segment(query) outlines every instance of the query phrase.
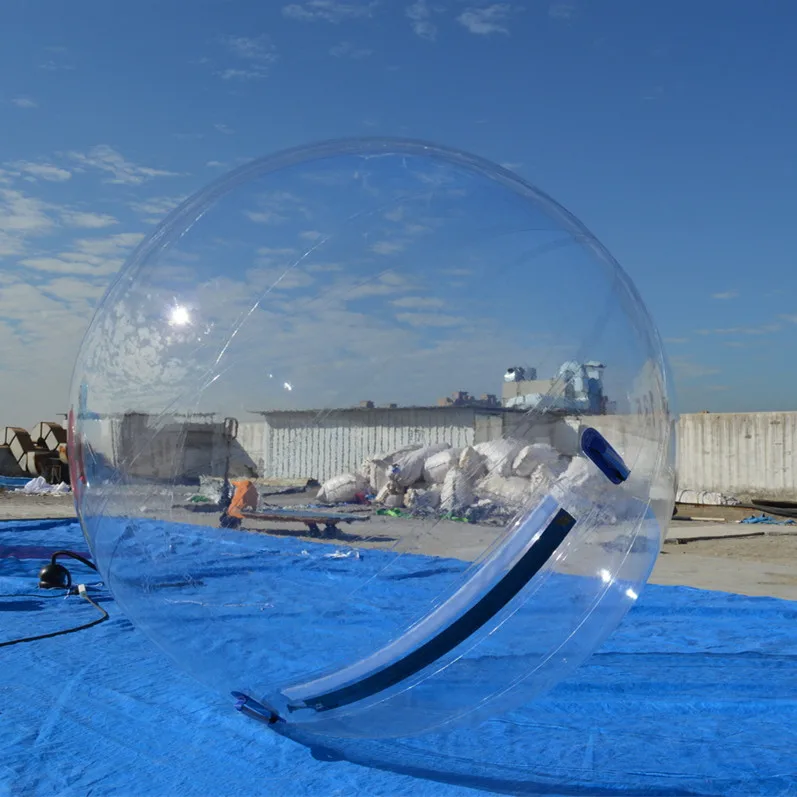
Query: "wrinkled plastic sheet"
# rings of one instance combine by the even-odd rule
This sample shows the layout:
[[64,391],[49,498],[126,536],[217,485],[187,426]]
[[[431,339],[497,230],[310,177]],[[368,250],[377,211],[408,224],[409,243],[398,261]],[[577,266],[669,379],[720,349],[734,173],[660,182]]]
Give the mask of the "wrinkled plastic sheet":
[[[462,795],[482,792],[544,795],[784,795],[797,793],[797,603],[681,588],[649,586],[618,632],[576,675],[533,704],[473,728],[392,741],[323,741],[306,737],[287,739],[235,711],[232,699],[217,696],[184,675],[131,626],[100,587],[89,589],[111,614],[111,620],[87,631],[0,649],[0,795],[139,795],[150,797],[165,795]],[[96,610],[80,598],[36,590],[36,573],[51,552],[62,547],[87,552],[75,522],[0,523],[0,641],[79,625],[96,617]],[[301,542],[320,567],[336,567],[328,546]],[[75,562],[73,578],[91,584],[97,577]],[[418,566],[433,579],[435,568],[419,556]],[[394,587],[398,601],[406,583],[398,581]],[[343,645],[348,630],[343,622],[338,630]]]

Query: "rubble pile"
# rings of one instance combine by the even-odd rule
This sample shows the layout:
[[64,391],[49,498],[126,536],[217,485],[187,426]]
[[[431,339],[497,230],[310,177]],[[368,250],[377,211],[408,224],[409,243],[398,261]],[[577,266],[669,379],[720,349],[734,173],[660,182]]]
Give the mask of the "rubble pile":
[[318,502],[328,504],[349,503],[366,499],[385,508],[403,508],[414,514],[459,516],[470,520],[502,522],[526,504],[533,496],[556,489],[564,498],[564,483],[578,487],[579,499],[570,495],[567,502],[588,501],[601,485],[593,485],[594,471],[583,458],[568,458],[546,443],[531,443],[504,438],[463,448],[455,448],[446,443],[408,446],[388,454],[367,458],[356,472],[342,474],[331,478],[322,485],[317,497]]

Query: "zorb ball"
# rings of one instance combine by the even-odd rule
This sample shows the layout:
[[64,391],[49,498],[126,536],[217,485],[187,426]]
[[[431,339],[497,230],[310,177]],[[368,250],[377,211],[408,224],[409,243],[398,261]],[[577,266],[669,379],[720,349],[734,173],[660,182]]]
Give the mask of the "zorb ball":
[[326,143],[284,152],[241,167],[185,202],[136,250],[102,300],[82,345],[73,379],[70,451],[80,521],[103,578],[127,617],[181,666],[251,715],[304,732],[341,737],[396,737],[479,720],[527,701],[556,685],[601,644],[635,602],[654,564],[672,510],[674,482],[670,383],[660,338],[629,278],[596,239],[560,205],[511,172],[468,154],[409,140],[369,139]]

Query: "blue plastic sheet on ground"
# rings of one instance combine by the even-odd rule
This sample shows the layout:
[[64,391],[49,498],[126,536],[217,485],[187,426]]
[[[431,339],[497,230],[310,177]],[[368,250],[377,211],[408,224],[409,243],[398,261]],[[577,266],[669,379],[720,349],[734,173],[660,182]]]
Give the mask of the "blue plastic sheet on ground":
[[764,515],[754,515],[738,521],[743,524],[755,524],[778,525],[794,525],[797,521],[790,519],[778,519]]
[[0,488],[13,489],[24,487],[30,480],[30,477],[16,477],[0,476]]
[[[99,597],[112,619],[88,631],[0,649],[0,796],[199,795],[464,795],[476,792],[547,795],[783,795],[797,791],[797,602],[650,585],[618,631],[586,665],[542,700],[477,727],[389,742],[320,742],[310,738],[287,739],[234,711],[232,700],[217,696],[182,674],[123,618],[111,599]],[[97,614],[83,599],[36,590],[36,574],[50,552],[63,547],[85,552],[85,544],[75,522],[0,523],[0,641],[82,624]],[[71,568],[75,579],[91,583],[97,576],[77,563]],[[318,557],[318,567],[335,567],[335,560]],[[348,629],[343,621],[336,631],[344,639]],[[406,585],[396,581],[395,599]]]

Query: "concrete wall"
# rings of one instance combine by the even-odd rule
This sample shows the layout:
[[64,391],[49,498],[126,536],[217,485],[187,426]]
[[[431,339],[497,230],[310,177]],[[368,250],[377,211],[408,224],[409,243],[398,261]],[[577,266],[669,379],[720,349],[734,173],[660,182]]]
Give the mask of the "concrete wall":
[[532,443],[547,443],[569,456],[577,453],[581,429],[586,422],[599,427],[624,455],[636,457],[639,441],[632,442],[624,418],[604,416],[585,419],[530,416],[523,412],[492,412],[483,409],[459,407],[434,408],[360,409],[337,410],[321,416],[303,412],[284,412],[269,414],[260,422],[242,424],[239,431],[239,441],[265,478],[292,479],[316,478],[321,481],[336,475],[358,469],[365,458],[389,453],[412,443],[426,444],[446,442],[457,448],[509,436]]
[[[443,410],[382,410],[339,412],[306,428],[307,417],[300,413],[283,415],[279,423],[258,422],[242,424],[238,439],[265,477],[311,477],[323,479],[358,466],[365,457],[395,449],[412,442],[430,443],[442,440],[461,446],[494,439],[504,433],[549,443],[566,453],[575,453],[581,422],[577,419],[542,420],[529,429],[522,415],[483,412],[454,407]],[[718,414],[683,415],[677,427],[677,464],[679,488],[700,491],[720,492],[745,498],[767,498],[775,500],[797,500],[797,412],[778,413]],[[584,419],[605,434],[621,452],[634,445],[626,439],[622,419],[609,416]]]
[[797,412],[773,412],[767,413],[711,414],[684,415],[680,420],[678,430],[677,462],[679,487],[695,490],[715,491],[746,498],[766,498],[774,500],[797,500]]
[[[108,462],[121,467],[133,479],[181,481],[196,481],[200,475],[223,476],[229,453],[231,475],[254,476],[258,471],[257,461],[253,460],[241,440],[237,439],[229,443],[221,423],[188,422],[176,420],[161,422],[153,429],[147,415],[130,414],[121,418],[97,422],[97,440],[89,439],[96,453],[102,454]],[[247,441],[250,446],[257,442],[257,433],[252,430]],[[260,431],[262,437],[262,424],[258,424]]]
[[[533,441],[548,442],[565,453],[574,453],[578,443],[579,419],[540,420],[529,429],[523,415],[457,407],[438,408],[356,409],[335,411],[320,417],[311,413],[275,413],[264,419],[241,423],[233,455],[233,473],[241,475],[255,472],[267,478],[323,479],[358,467],[366,457],[388,452],[412,443],[450,442],[453,446],[464,446],[511,434]],[[684,415],[677,426],[677,463],[679,488],[724,493],[741,497],[797,501],[797,412],[769,413]],[[199,475],[222,475],[227,447],[219,425],[169,424],[153,438],[146,418],[129,417],[112,429],[99,422],[103,432],[90,442],[111,462],[133,462],[133,472],[143,478],[195,477]],[[626,438],[621,417],[601,416],[583,420],[597,427],[625,455],[634,444]]]
[[[336,410],[323,415],[300,412],[285,412],[271,414],[257,424],[248,423],[240,425],[239,438],[243,446],[245,440],[254,442],[256,449],[247,449],[254,462],[263,462],[261,473],[265,478],[296,479],[314,478],[321,481],[341,473],[357,469],[367,457],[386,454],[413,443],[426,444],[449,441],[454,447],[473,444],[476,430],[475,419],[479,412],[471,408],[448,407],[444,408],[385,408]],[[256,424],[262,431],[258,435]]]

